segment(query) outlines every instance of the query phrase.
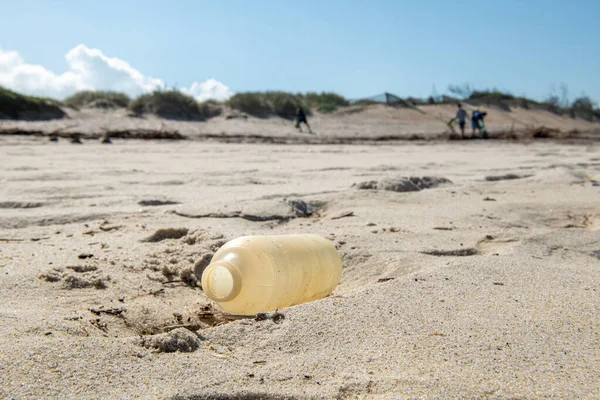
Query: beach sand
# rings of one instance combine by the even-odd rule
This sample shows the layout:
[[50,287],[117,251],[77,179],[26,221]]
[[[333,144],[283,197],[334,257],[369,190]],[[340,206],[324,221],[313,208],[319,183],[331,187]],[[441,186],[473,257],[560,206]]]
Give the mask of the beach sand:
[[[0,137],[0,398],[232,398],[253,399],[304,398],[600,398],[600,145],[539,141],[527,144],[496,141],[411,143],[396,146],[223,144],[194,141],[163,142],[114,140],[111,146],[88,140],[78,146],[37,137]],[[341,253],[344,269],[341,283],[329,298],[280,310],[286,318],[280,321],[226,318],[202,292],[195,280],[214,251],[226,241],[245,234],[315,233],[330,239]]]

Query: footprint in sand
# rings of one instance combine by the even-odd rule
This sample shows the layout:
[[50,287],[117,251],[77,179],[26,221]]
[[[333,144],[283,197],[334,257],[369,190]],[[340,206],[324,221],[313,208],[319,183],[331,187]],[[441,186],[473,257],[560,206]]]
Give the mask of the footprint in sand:
[[478,242],[477,247],[476,245],[478,254],[485,255],[501,255],[512,254],[516,247],[520,245],[520,240],[513,238],[496,238],[490,235],[488,235],[483,239]]
[[491,256],[504,255],[513,253],[515,248],[521,243],[520,240],[512,238],[495,238],[488,234],[485,238],[480,240],[475,247],[447,250],[438,250],[438,249],[423,251],[421,253],[438,257],[464,257],[480,255]]

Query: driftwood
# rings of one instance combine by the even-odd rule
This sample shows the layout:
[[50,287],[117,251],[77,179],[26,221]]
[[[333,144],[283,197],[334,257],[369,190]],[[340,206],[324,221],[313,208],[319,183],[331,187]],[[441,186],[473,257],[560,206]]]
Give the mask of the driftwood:
[[70,132],[64,132],[67,130],[77,126],[78,125],[72,125],[48,132],[40,130],[35,130],[15,128],[4,128],[0,127],[0,135],[9,136],[34,136],[54,138],[66,138],[71,139],[75,138],[84,139],[122,139],[161,140],[184,140],[188,138],[175,130],[138,129],[120,130],[108,130],[104,129],[104,132],[86,133],[76,131]]
[[[463,137],[457,134],[444,132],[437,134],[385,135],[361,136],[295,135],[277,136],[250,134],[227,134],[205,133],[193,135],[193,139],[199,141],[215,141],[225,143],[254,143],[277,144],[363,144],[398,143],[416,141],[431,141],[476,140],[482,138],[469,136]],[[164,125],[159,129],[139,129],[109,130],[103,127],[100,132],[86,133],[77,131],[69,132],[63,132],[74,126],[69,126],[50,132],[39,130],[15,128],[5,128],[0,125],[0,136],[15,135],[48,137],[52,140],[56,140],[60,137],[70,139],[74,138],[102,140],[108,142],[112,139],[171,140],[182,140],[191,139],[175,130],[164,130]],[[486,140],[532,141],[542,139],[560,140],[582,142],[598,142],[599,128],[591,131],[580,131],[576,130],[564,131],[541,126],[515,130],[513,126],[508,130],[490,131]]]
[[121,315],[125,310],[119,308],[105,309],[101,309],[89,308],[89,311],[96,315],[106,314],[116,316],[121,316]]

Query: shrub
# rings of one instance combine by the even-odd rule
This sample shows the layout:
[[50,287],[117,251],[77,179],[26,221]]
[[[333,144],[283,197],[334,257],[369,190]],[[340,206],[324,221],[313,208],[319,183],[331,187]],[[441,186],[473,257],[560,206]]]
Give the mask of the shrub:
[[571,106],[571,115],[574,117],[579,117],[591,121],[595,119],[594,107],[594,103],[590,98],[586,96],[581,97],[574,100]]
[[247,92],[243,93],[238,93],[233,95],[227,102],[228,105],[234,109],[235,109],[253,116],[264,117],[268,116],[269,109],[265,103],[261,93],[257,92]]
[[313,92],[309,92],[302,96],[307,106],[314,108],[324,104],[331,105],[338,107],[349,106],[350,102],[342,96],[332,92],[323,92],[319,93]]
[[126,94],[113,91],[96,91],[86,90],[77,92],[64,100],[64,105],[71,107],[84,107],[86,106],[102,108],[111,108],[126,107],[130,104],[130,99]]
[[271,113],[283,118],[292,119],[296,116],[296,111],[298,107],[303,107],[308,115],[309,111],[300,96],[284,92],[266,92],[264,95],[265,101],[271,112]]
[[0,119],[46,120],[63,118],[67,114],[59,107],[60,102],[50,99],[23,95],[4,88],[0,86]]
[[471,103],[476,104],[484,104],[490,106],[495,106],[505,111],[511,111],[511,105],[519,105],[516,98],[511,94],[503,92],[502,92],[495,89],[491,90],[476,90],[472,92],[468,99]]
[[560,100],[558,96],[554,95],[550,95],[543,101],[539,104],[542,109],[553,113],[558,115],[562,115],[563,111],[560,106]]
[[330,113],[336,111],[338,108],[338,106],[329,103],[325,103],[318,106],[317,107],[317,111],[319,111],[321,113]]
[[209,119],[220,115],[223,113],[223,109],[222,105],[218,101],[212,100],[207,100],[199,104],[199,108],[203,117]]
[[350,102],[342,96],[332,92],[323,92],[319,93],[315,92],[309,92],[303,95],[299,95],[304,101],[307,106],[318,111],[322,113],[329,113],[335,111],[340,107],[350,106]]
[[287,119],[294,119],[297,107],[303,107],[308,115],[310,112],[305,105],[301,96],[285,92],[274,91],[268,92],[253,92],[237,93],[230,98],[226,103],[232,108],[256,117],[263,118],[275,115]]
[[485,100],[493,101],[502,100],[512,100],[516,98],[512,94],[499,91],[494,89],[495,90],[489,90],[473,91],[471,95],[469,96],[468,100],[480,100],[478,99]]
[[442,95],[438,100],[438,103],[441,104],[455,104],[459,102],[459,99],[457,98],[446,95]]
[[351,103],[340,95],[330,92],[325,92],[319,93],[313,92],[295,94],[281,91],[269,91],[267,92],[252,92],[238,93],[231,97],[226,103],[232,108],[257,117],[263,118],[275,115],[283,118],[290,119],[295,118],[297,107],[302,107],[305,111],[307,115],[311,115],[311,109],[315,109],[323,113],[333,112],[339,107],[347,106]]
[[177,120],[192,120],[201,121],[205,119],[199,106],[194,98],[177,90],[167,90],[165,91],[156,91],[141,96],[132,101],[129,107],[135,114],[142,114],[146,113],[153,114],[163,118]]

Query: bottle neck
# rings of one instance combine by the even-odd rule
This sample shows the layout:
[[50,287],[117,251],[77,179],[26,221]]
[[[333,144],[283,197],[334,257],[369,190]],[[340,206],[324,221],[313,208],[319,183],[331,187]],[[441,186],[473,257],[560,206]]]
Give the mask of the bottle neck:
[[229,301],[237,296],[241,288],[241,275],[236,267],[232,264],[226,261],[221,260],[210,264],[207,266],[202,275],[202,287],[205,294],[214,301],[219,302],[224,302]]

